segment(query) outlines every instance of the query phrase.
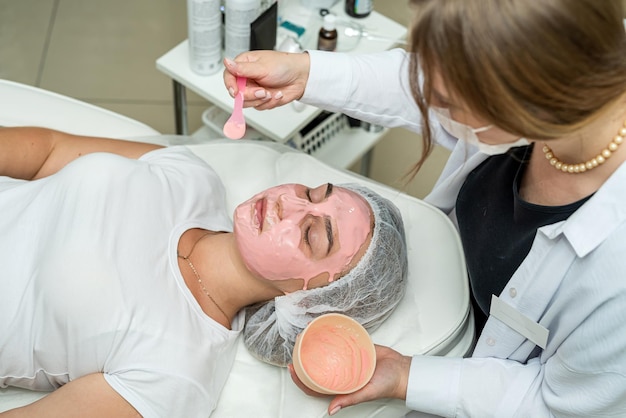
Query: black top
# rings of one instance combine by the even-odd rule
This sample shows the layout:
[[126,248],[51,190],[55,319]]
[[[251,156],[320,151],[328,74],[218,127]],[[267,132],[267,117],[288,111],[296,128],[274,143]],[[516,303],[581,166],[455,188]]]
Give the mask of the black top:
[[465,181],[457,197],[456,210],[460,235],[465,254],[471,290],[477,333],[481,332],[489,313],[491,294],[499,295],[529,252],[533,242],[536,232],[539,227],[565,220],[588,200],[590,196],[576,202],[562,206],[542,206],[525,202],[519,195],[519,187],[534,145],[513,148],[506,154],[491,156],[471,172]]

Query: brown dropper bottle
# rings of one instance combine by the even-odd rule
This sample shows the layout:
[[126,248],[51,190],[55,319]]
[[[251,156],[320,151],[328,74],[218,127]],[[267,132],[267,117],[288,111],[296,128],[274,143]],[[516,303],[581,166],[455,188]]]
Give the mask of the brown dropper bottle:
[[335,23],[336,19],[335,15],[331,14],[326,14],[323,20],[323,24],[319,32],[317,49],[324,51],[335,51],[337,46],[338,34]]

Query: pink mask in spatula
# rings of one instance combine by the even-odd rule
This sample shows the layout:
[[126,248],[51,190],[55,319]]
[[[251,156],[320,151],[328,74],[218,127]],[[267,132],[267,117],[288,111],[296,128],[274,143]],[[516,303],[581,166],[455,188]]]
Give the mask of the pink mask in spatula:
[[246,125],[243,113],[243,96],[247,81],[246,77],[236,76],[237,82],[238,92],[235,98],[234,107],[232,114],[225,124],[223,130],[224,135],[228,138],[233,139],[239,139],[244,136],[246,129]]

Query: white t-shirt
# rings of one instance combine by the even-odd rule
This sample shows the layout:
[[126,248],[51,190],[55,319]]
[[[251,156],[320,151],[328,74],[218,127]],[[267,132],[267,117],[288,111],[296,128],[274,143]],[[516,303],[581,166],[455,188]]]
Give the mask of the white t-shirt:
[[225,209],[225,190],[216,173],[184,146],[153,150],[137,160],[104,153],[89,154],[74,161],[52,176],[32,182],[0,177],[0,367],[0,387],[14,386],[36,390],[51,390],[89,373],[102,372],[107,382],[145,417],[182,416],[208,416],[215,406],[234,359],[234,345],[243,325],[243,315],[238,315],[229,331],[205,315],[185,284],[178,267],[176,252],[179,238],[185,230],[196,227],[225,231],[232,231],[232,223]]

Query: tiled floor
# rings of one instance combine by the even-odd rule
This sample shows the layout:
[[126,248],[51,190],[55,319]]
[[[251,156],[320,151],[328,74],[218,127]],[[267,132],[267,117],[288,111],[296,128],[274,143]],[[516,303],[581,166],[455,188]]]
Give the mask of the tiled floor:
[[[186,38],[186,9],[184,0],[0,0],[0,77],[36,86],[83,100],[135,118],[164,133],[174,133],[170,80],[155,69],[155,59]],[[190,119],[199,121],[199,112],[206,106],[203,101],[190,95]]]
[[[73,97],[112,110],[143,122],[163,133],[174,133],[174,127],[171,80],[155,69],[155,60],[187,37],[186,0],[0,0],[0,78],[16,81]],[[419,138],[404,131],[392,130],[375,150],[371,173],[372,178],[399,188],[403,186],[398,180],[419,154]],[[408,0],[386,0],[374,2],[377,11],[403,24],[408,24]],[[440,162],[446,157],[444,153],[432,159],[431,168],[421,175],[423,180],[414,182],[406,189],[410,193],[421,197],[427,192],[440,169]],[[206,100],[188,91],[189,126],[192,132],[201,125],[200,115],[207,106]]]

